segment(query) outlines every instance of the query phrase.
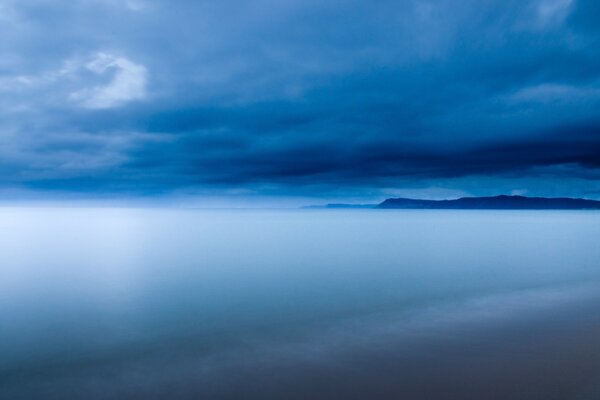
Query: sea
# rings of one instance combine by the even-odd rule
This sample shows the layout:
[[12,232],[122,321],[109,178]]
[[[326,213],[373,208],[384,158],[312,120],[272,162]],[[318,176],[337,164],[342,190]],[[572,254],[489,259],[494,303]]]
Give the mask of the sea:
[[600,400],[600,211],[358,210],[236,210],[100,208],[28,208],[0,207],[0,400],[39,399],[425,399]]

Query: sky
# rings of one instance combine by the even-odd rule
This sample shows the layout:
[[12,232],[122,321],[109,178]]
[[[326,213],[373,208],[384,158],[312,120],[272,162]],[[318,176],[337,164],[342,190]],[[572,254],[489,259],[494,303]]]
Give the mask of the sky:
[[213,1],[143,0],[0,0],[0,201],[142,201],[200,205],[306,204],[333,201],[358,203],[379,201],[388,197],[453,198],[464,196],[506,194],[600,198],[600,3],[596,0],[454,0],[406,1],[227,0]]

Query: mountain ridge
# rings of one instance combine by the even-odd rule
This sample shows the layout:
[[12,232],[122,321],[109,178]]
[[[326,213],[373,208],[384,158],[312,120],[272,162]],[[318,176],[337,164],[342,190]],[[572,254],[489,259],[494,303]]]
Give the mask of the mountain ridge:
[[563,197],[554,198],[499,195],[500,196],[476,197],[464,197],[452,200],[428,200],[404,198],[390,198],[375,206],[376,209],[554,209],[558,210],[575,209],[600,209],[600,201],[587,199]]

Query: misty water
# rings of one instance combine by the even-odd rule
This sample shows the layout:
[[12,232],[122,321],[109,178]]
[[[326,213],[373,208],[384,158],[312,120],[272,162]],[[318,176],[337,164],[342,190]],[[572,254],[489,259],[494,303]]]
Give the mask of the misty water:
[[399,399],[600,399],[600,212],[572,211],[217,210],[0,208],[0,399]]

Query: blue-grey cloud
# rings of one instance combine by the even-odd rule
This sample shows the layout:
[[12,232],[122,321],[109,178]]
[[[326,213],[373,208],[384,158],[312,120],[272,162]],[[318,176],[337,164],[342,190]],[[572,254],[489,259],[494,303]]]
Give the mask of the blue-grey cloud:
[[566,195],[596,197],[600,187],[600,53],[600,8],[591,0],[466,1],[459,4],[448,0],[376,2],[257,1],[250,3],[232,0],[218,2],[77,0],[69,2],[0,0],[0,190],[56,191],[137,195],[241,189],[266,194],[360,193],[376,197],[397,189],[432,187],[471,193],[523,190],[538,194],[555,194],[557,186]]

